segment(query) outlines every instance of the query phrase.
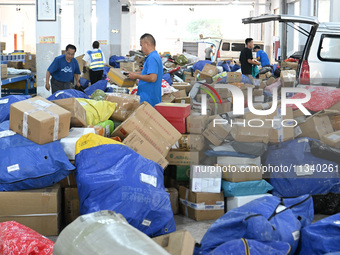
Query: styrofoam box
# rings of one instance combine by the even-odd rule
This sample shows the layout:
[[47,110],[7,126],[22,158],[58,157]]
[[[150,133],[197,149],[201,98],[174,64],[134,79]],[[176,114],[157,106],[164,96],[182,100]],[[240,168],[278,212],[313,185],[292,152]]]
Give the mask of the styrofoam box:
[[233,165],[255,165],[260,166],[261,164],[261,157],[251,158],[239,157],[235,157],[225,156],[223,157],[217,157],[217,164],[220,165],[224,166]]
[[67,156],[69,160],[75,160],[75,153],[76,143],[80,137],[86,134],[93,133],[95,133],[95,129],[93,128],[71,128],[68,136],[64,138],[63,137],[60,141],[65,153]]
[[271,194],[265,193],[267,194],[255,195],[243,196],[227,197],[227,211],[237,208],[246,204],[256,199],[266,196],[272,196]]

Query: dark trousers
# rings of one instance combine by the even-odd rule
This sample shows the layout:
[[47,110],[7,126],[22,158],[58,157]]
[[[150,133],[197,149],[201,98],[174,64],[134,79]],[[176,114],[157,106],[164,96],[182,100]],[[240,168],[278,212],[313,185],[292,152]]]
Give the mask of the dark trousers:
[[102,80],[103,72],[103,70],[94,71],[90,69],[89,71],[90,73],[89,72],[90,76],[90,79],[91,85],[95,84],[97,81]]
[[52,77],[51,80],[52,94],[53,94],[58,91],[61,90],[71,89],[72,85],[72,83],[70,82],[62,82],[57,80]]
[[205,60],[207,60],[211,61],[211,58],[205,58]]

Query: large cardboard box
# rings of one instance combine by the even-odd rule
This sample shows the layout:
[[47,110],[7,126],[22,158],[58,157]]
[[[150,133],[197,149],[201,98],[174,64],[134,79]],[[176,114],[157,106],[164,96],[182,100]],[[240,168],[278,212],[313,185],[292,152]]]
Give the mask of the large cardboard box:
[[224,213],[224,197],[223,192],[217,193],[209,193],[201,192],[195,193],[184,187],[180,185],[179,189],[180,205],[181,213],[188,217],[193,219],[197,221],[206,220],[211,220],[220,218]]
[[8,61],[7,63],[7,67],[9,68],[22,69],[23,69],[23,62],[21,61]]
[[212,115],[216,115],[226,113],[231,111],[232,109],[232,103],[227,100],[223,100],[222,102],[222,106],[219,101],[215,104],[211,99],[209,102],[209,106],[212,110]]
[[137,64],[134,62],[120,62],[120,68],[127,71],[134,72],[137,70]]
[[178,90],[185,90],[187,94],[190,92],[191,87],[190,83],[186,82],[174,82],[172,85],[172,87]]
[[170,200],[172,209],[174,215],[177,214],[178,214],[179,210],[179,205],[178,201],[179,199],[178,194],[178,190],[175,188],[165,188],[166,191],[169,195]]
[[287,69],[297,70],[298,66],[298,62],[285,62],[283,61],[280,66],[282,70],[286,69],[289,68]]
[[180,98],[187,97],[187,93],[185,89],[183,89],[176,92],[173,92],[172,95],[176,98]]
[[6,42],[0,42],[0,49],[1,53],[2,51],[6,50]]
[[164,94],[162,97],[162,102],[167,103],[171,103],[175,101],[175,95],[174,97],[173,93],[168,93],[170,94]]
[[167,155],[171,147],[180,139],[181,135],[160,113],[149,104],[147,102],[143,102],[136,110],[133,114],[132,114],[120,125],[116,128],[112,134],[112,136],[119,136],[123,140],[131,133],[135,130],[137,130],[144,136],[146,140],[150,142],[163,156]]
[[294,70],[282,70],[280,75],[282,86],[283,87],[293,87],[296,79],[296,71]]
[[195,134],[183,134],[181,138],[179,139],[178,144],[178,148],[182,150],[194,150],[199,151],[203,149],[205,145],[205,139],[203,135]]
[[316,139],[321,140],[322,137],[327,134],[334,132],[329,116],[333,115],[332,114],[332,111],[322,111],[320,112],[315,114],[307,118],[305,122],[300,124],[299,126],[300,130],[298,138],[303,137],[307,137]]
[[340,148],[340,131],[337,131],[335,132],[323,135],[321,138],[321,141],[330,146],[336,148]]
[[85,127],[87,126],[86,115],[86,111],[80,103],[74,98],[67,98],[65,99],[53,100],[52,102],[58,105],[68,111],[71,112],[71,127]]
[[[77,61],[80,69],[81,75],[81,77],[87,80],[90,80],[89,69],[86,65],[86,69],[85,67],[86,70],[84,74],[83,70],[84,64],[83,57],[86,55],[84,54],[81,55],[75,58]],[[66,54],[66,53],[67,52],[63,53]]]
[[[277,110],[272,114],[269,115],[265,118],[273,120],[273,127],[270,133],[269,140],[269,142],[274,143],[278,143],[293,140],[295,136],[294,133],[294,124],[292,120],[293,120],[293,112],[292,108],[288,107],[286,109],[286,115],[282,115],[280,110]],[[282,126],[282,121],[284,121],[284,125],[288,127],[286,127]]]
[[242,182],[249,181],[262,180],[262,170],[260,166],[256,165],[227,165],[222,167],[223,171],[222,176],[223,179],[230,182]]
[[155,242],[161,246],[172,255],[186,255],[193,254],[195,245],[195,240],[192,236],[189,231],[185,230],[180,230],[175,232],[168,234],[152,238]]
[[212,83],[213,81],[212,77],[213,78],[217,73],[218,75],[218,70],[216,66],[208,64],[206,64],[200,74],[200,79],[202,80],[206,80],[207,83]]
[[8,75],[7,69],[7,65],[5,64],[1,64],[1,79],[6,79]]
[[115,68],[111,68],[107,75],[107,76],[112,84],[113,83],[121,87],[133,87],[136,81],[137,80],[130,79],[123,73],[126,72],[121,69]]
[[150,143],[136,130],[135,129],[132,133],[127,136],[124,140],[124,144],[126,145],[142,156],[153,161],[157,163],[164,169],[168,164],[168,162],[162,154],[153,147],[151,143]]
[[209,122],[209,116],[205,115],[190,115],[189,127],[190,133],[195,134],[202,134],[203,132],[206,128]]
[[170,165],[177,165],[186,166],[192,164],[198,165],[200,161],[204,159],[205,157],[204,150],[200,151],[189,151],[177,150],[171,149],[166,158],[168,161]]
[[60,184],[53,185],[55,186],[42,189],[20,191],[0,192],[0,202],[1,206],[0,215],[0,222],[11,221],[16,221],[32,229],[45,236],[54,236],[59,234],[61,206],[61,195]]
[[105,100],[116,103],[116,107],[115,110],[111,116],[110,119],[120,121],[124,121],[139,107],[140,103],[140,97],[137,95],[133,95],[118,93],[110,93],[105,96]]
[[93,128],[71,128],[68,136],[64,138],[61,139],[60,142],[62,146],[65,153],[69,160],[75,160],[75,154],[76,144],[79,139],[82,136],[86,134],[93,133],[95,134],[95,129]]
[[269,141],[270,134],[272,130],[271,126],[267,125],[265,125],[261,127],[253,127],[245,126],[241,124],[242,125],[234,125],[230,132],[232,136],[236,141],[241,142],[254,142],[254,143],[258,142],[262,142],[267,144]]
[[241,82],[241,78],[242,74],[239,72],[228,72],[227,77],[227,82],[230,83],[239,83]]
[[214,119],[214,120],[210,122],[207,128],[203,133],[204,137],[210,141],[210,142],[216,146],[218,146],[223,143],[223,142],[230,132],[231,131],[231,127],[230,125],[220,124],[215,123],[215,120],[224,120],[219,116]]
[[178,165],[176,167],[176,180],[179,181],[189,181],[190,179],[190,165],[186,165],[182,166]]
[[36,56],[37,55],[33,54],[26,53],[25,58],[25,69],[28,69],[32,71],[33,72],[37,72],[36,65]]
[[10,110],[10,129],[38,144],[45,144],[68,136],[70,125],[71,113],[63,108],[49,101],[42,97],[38,96],[33,98],[18,102],[11,105]]
[[191,131],[190,126],[190,117],[191,119],[190,114],[186,119],[186,127],[187,133],[191,133],[191,132],[190,129]]
[[78,193],[78,189],[76,188],[66,188],[64,189],[63,206],[63,221],[65,225],[67,225],[71,223],[80,216],[79,199]]
[[221,171],[216,171],[215,167],[209,166],[198,165],[194,165],[191,167],[190,176],[190,190],[193,192],[200,192],[217,193],[221,193],[222,173]]
[[191,97],[187,96],[188,97],[176,98],[174,102],[174,103],[189,104],[191,104]]

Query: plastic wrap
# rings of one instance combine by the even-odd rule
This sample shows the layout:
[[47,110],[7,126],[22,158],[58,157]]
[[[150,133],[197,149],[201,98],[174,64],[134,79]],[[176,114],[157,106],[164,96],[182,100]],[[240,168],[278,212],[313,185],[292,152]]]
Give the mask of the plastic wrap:
[[24,100],[28,99],[32,96],[26,95],[11,95],[1,98],[0,99],[0,123],[5,122],[3,121],[9,120],[10,112],[10,105],[13,103]]
[[[281,199],[273,196],[266,196],[252,201],[238,208],[236,208],[228,212],[216,221],[208,230],[202,239],[200,247],[196,247],[195,254],[207,254],[219,246],[227,242],[242,238],[253,239],[259,241],[280,241],[289,243],[291,246],[291,254],[294,254],[299,242],[299,236],[302,224],[299,220],[301,218],[305,219],[311,217],[313,208],[311,204],[312,197],[304,196],[290,201],[290,207],[286,207],[285,201],[281,201]],[[294,212],[291,208],[295,208]],[[312,222],[312,219],[307,220]]]
[[107,80],[100,80],[95,83],[91,85],[85,89],[85,93],[89,96],[91,96],[95,91],[99,89],[100,90],[105,91],[107,87],[107,82],[108,84]]
[[31,229],[14,221],[8,221],[6,222],[0,223],[0,255],[32,255],[34,254],[39,255],[53,255],[53,250],[54,242],[50,240]]
[[89,96],[83,92],[79,91],[80,90],[70,89],[66,89],[68,90],[64,90],[58,91],[53,94],[46,99],[51,101],[55,100],[69,98],[82,98],[89,99]]
[[86,115],[87,125],[95,125],[101,122],[108,120],[112,114],[115,110],[116,104],[111,102],[105,101],[98,101],[87,99],[77,98],[77,100],[83,107],[86,111]]
[[110,118],[114,120],[123,121],[124,121],[137,109],[140,104],[140,97],[136,95],[123,94],[119,93],[111,93],[106,95],[105,100],[116,103],[116,107],[114,112],[113,113]]
[[78,188],[80,209],[80,213],[83,214],[104,210],[111,210],[122,214],[132,226],[150,236],[157,236],[175,231],[175,224],[171,207],[169,196],[164,187],[164,179],[162,167],[156,163],[141,156],[128,147],[111,139],[105,138],[92,134],[88,134],[79,139],[76,146],[76,177]]
[[141,255],[157,254],[162,255],[167,255],[169,253],[147,236],[130,225],[128,223],[123,216],[112,211],[100,211],[98,212],[85,215],[79,217],[62,231],[55,244],[53,254],[56,255],[81,255],[88,254],[105,255],[118,254]]
[[301,232],[301,249],[298,254],[302,255],[309,254],[323,254],[335,252],[340,252],[340,229],[339,225],[340,221],[340,214],[334,215],[316,222],[315,223],[304,228]]
[[[9,136],[4,136],[0,138],[0,156],[1,160],[0,171],[0,191],[11,191],[44,188],[60,181],[70,174],[71,170],[74,170],[74,166],[69,161],[59,141],[48,143],[43,145],[39,145],[19,135],[12,132]],[[9,120],[0,124],[0,134],[4,131],[8,134],[9,126]]]
[[255,181],[237,182],[230,182],[223,180],[222,183],[222,189],[224,192],[224,197],[243,196],[263,194],[264,194],[273,189],[273,188],[269,183],[264,180]]

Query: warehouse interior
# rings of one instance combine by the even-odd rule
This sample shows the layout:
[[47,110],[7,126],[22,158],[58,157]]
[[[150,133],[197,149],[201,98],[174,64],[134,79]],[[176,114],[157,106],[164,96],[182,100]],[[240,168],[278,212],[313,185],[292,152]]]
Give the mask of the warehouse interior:
[[0,41],[1,45],[0,102],[0,255],[51,254],[170,254],[174,255],[199,254],[340,254],[340,180],[338,170],[340,152],[340,0],[0,0]]

